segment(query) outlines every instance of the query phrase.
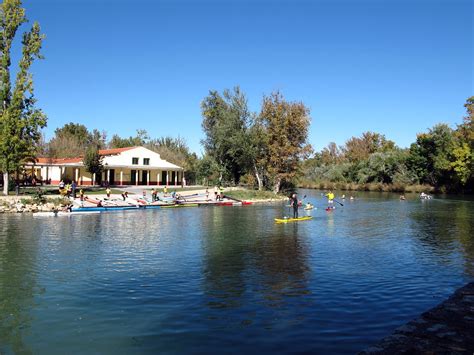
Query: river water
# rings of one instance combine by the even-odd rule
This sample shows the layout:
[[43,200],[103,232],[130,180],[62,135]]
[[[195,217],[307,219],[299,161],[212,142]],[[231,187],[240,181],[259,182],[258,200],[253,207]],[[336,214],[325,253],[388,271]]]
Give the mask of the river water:
[[399,201],[396,194],[356,193],[355,201],[341,201],[344,205],[331,212],[324,211],[325,203],[319,191],[304,190],[299,192],[316,205],[311,221],[283,225],[275,224],[272,219],[289,214],[284,203],[270,206],[220,207],[134,211],[67,217],[33,217],[29,215],[0,215],[0,354],[148,354],[312,352],[343,354],[354,353],[367,347],[417,315],[442,301],[458,287],[474,279],[474,201],[463,198],[439,198],[426,202],[409,195],[407,201]]

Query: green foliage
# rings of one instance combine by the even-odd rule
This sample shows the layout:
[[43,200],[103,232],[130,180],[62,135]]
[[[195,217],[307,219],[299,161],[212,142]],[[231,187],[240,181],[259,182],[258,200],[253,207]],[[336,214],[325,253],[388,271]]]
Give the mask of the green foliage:
[[452,151],[452,155],[453,159],[450,163],[450,165],[453,169],[456,177],[462,185],[465,185],[469,179],[473,175],[472,169],[473,153],[470,148],[468,144],[464,142],[459,142]]
[[351,162],[358,162],[369,158],[370,155],[377,152],[386,152],[392,150],[395,146],[394,142],[386,139],[385,136],[378,133],[370,132],[364,132],[361,137],[353,137],[347,141],[343,149],[344,154],[345,158]]
[[46,198],[44,196],[44,192],[42,189],[38,188],[39,189],[35,190],[34,194],[32,199],[33,203],[40,204],[42,204],[46,202]]
[[[29,31],[23,34],[22,43],[22,55],[17,67],[15,83],[12,88],[10,78],[11,56],[12,44],[18,29],[26,20],[25,11],[21,6],[21,0],[4,0],[0,6],[0,50],[2,54],[0,62],[1,81],[0,96],[0,170],[4,172],[4,178],[8,181],[8,174],[17,171],[21,167],[24,160],[36,156],[38,144],[41,138],[40,130],[46,125],[46,117],[43,112],[35,107],[36,101],[32,76],[30,68],[35,59],[42,59],[40,51],[44,37],[41,33],[39,24],[35,22]],[[8,193],[6,185],[3,193]]]
[[420,182],[430,184],[433,186],[439,186],[448,182],[450,178],[450,172],[451,168],[450,159],[450,153],[454,147],[454,137],[453,130],[445,124],[438,124],[428,131],[428,133],[419,134],[415,143],[411,145],[410,149],[409,166],[416,174]]
[[203,185],[207,185],[212,184],[210,185],[218,184],[220,175],[219,167],[215,160],[209,155],[205,155],[199,162],[197,165],[197,181],[203,184]]
[[97,176],[102,172],[104,168],[102,162],[103,158],[99,153],[98,147],[94,146],[90,146],[86,151],[83,161],[85,167],[88,172]]
[[[311,149],[307,142],[308,129],[310,121],[309,111],[302,103],[294,102],[287,102],[280,93],[276,92],[263,99],[262,108],[259,116],[249,111],[245,95],[236,87],[233,91],[225,90],[222,95],[215,91],[211,91],[201,104],[203,120],[202,125],[206,137],[202,142],[206,152],[206,159],[200,166],[200,176],[211,178],[217,172],[219,182],[227,180],[235,184],[239,183],[241,177],[246,175],[245,182],[255,180],[260,190],[266,187],[278,192],[282,184],[288,185],[293,182],[300,170],[301,159],[307,156]],[[253,174],[256,179],[249,179],[248,174]]]
[[282,183],[287,184],[293,182],[300,172],[300,161],[308,156],[311,151],[311,147],[307,142],[308,133],[310,122],[309,109],[301,102],[287,102],[279,92],[275,92],[263,99],[262,109],[258,119],[262,126],[267,137],[267,156],[263,157],[266,165],[267,173],[273,186],[273,191],[278,194]]
[[95,146],[101,149],[105,148],[105,144],[106,136],[105,132],[100,132],[96,129],[89,131],[85,125],[69,122],[62,127],[55,130],[55,135],[49,143],[47,148],[49,157],[54,158],[69,158],[83,156],[84,153],[89,146]]
[[211,91],[201,104],[203,120],[202,125],[206,138],[202,142],[207,154],[210,155],[219,166],[219,181],[229,179],[236,184],[249,167],[251,160],[249,156],[251,153],[249,143],[249,135],[248,131],[252,116],[247,106],[247,99],[237,86],[231,91],[225,89],[222,95],[215,91]]
[[247,190],[235,190],[233,191],[226,191],[225,195],[235,199],[242,200],[265,200],[272,199],[285,200],[289,197],[283,195],[279,195],[275,196],[274,192],[269,191]]
[[438,124],[424,133],[418,134],[416,141],[407,149],[400,149],[382,135],[366,131],[361,137],[351,137],[344,146],[338,147],[332,143],[309,159],[303,164],[304,178],[300,180],[304,186],[327,187],[355,188],[362,189],[390,191],[422,191],[427,188],[435,188],[441,191],[471,191],[474,184],[474,132],[473,125],[474,97],[469,97],[465,105],[468,114],[460,125],[454,130],[445,124]]
[[113,149],[114,148],[123,148],[128,147],[143,146],[147,144],[150,138],[146,130],[138,129],[135,137],[123,138],[117,135],[114,135],[111,140],[108,144],[109,148]]

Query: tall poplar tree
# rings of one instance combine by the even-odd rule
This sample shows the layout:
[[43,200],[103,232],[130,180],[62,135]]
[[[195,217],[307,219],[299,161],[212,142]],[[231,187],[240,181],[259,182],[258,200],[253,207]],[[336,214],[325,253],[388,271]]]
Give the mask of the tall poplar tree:
[[206,137],[202,142],[207,154],[215,160],[219,169],[219,181],[221,181],[226,177],[233,180],[234,183],[238,183],[242,175],[246,173],[247,165],[249,161],[249,144],[248,129],[251,119],[251,114],[248,109],[246,97],[239,87],[235,87],[233,91],[225,90],[222,95],[215,91],[211,91],[201,104],[202,114],[203,118],[202,127]]
[[15,82],[12,89],[10,76],[12,43],[20,26],[27,21],[24,8],[22,8],[21,0],[4,0],[0,6],[0,75],[0,169],[3,173],[4,179],[4,194],[8,194],[8,187],[9,175],[19,170],[24,160],[35,156],[38,142],[42,139],[40,130],[46,125],[47,120],[44,113],[35,107],[36,100],[34,94],[33,78],[30,69],[35,59],[42,59],[40,52],[44,36],[40,31],[39,23],[35,22],[30,30],[22,35],[22,57],[19,63]]

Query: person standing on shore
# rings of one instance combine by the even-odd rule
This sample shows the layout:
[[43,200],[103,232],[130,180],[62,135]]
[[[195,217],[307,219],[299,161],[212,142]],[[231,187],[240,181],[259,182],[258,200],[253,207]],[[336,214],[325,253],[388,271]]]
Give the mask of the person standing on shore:
[[73,180],[71,184],[72,195],[73,199],[76,199],[76,192],[77,186],[75,181]]

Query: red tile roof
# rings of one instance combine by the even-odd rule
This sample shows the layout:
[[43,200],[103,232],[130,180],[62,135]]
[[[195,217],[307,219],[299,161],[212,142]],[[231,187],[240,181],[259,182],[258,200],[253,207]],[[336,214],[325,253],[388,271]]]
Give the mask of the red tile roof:
[[[81,155],[80,157],[68,158],[56,158],[40,157],[36,159],[36,162],[40,164],[58,164],[77,163],[81,163],[83,158]],[[119,148],[99,150],[99,154],[103,156],[114,155],[118,154],[122,152],[130,150],[135,148],[137,147],[126,147],[124,148]]]
[[82,157],[72,158],[54,158],[40,157],[36,159],[37,163],[50,164],[59,164],[74,163],[78,163],[82,161]]
[[125,147],[123,148],[117,148],[111,149],[99,150],[99,154],[102,155],[113,155],[118,154],[122,152],[137,148],[138,147]]
[[[78,157],[72,158],[47,158],[43,157],[39,158],[36,158],[36,163],[39,164],[60,164],[77,163],[81,163],[82,161],[82,156]],[[136,148],[137,147],[128,147],[124,148],[104,149],[99,150],[99,154],[102,155],[114,155],[119,154],[128,150]]]

